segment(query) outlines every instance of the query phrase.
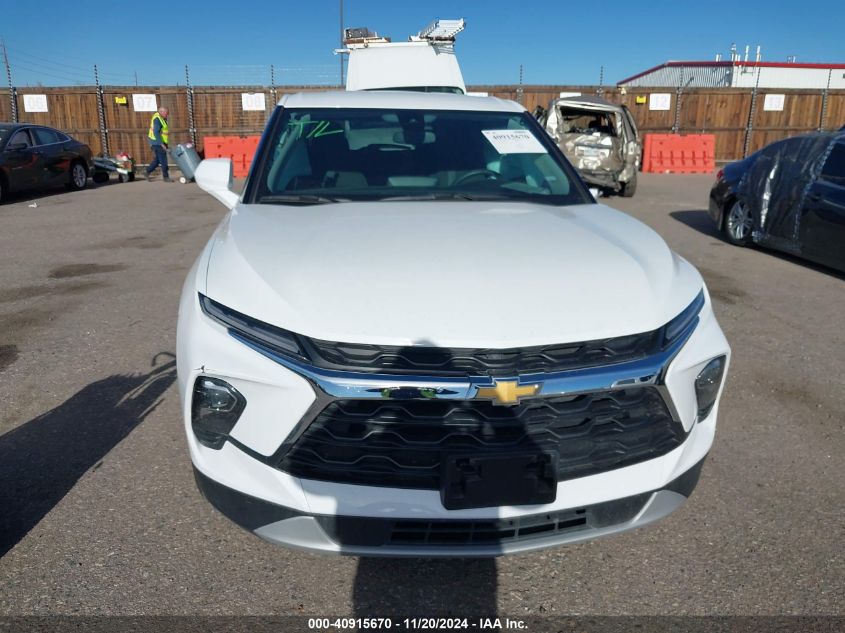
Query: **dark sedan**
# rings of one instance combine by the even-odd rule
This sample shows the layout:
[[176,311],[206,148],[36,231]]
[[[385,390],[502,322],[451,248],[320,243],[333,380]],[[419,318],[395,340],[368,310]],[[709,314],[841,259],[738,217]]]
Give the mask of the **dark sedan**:
[[8,192],[52,187],[65,184],[71,190],[83,189],[86,185],[92,162],[92,153],[89,147],[64,133],[49,127],[28,124],[0,123],[0,203],[5,200]]
[[752,242],[799,256],[845,272],[845,135],[840,131],[803,135],[775,142],[743,160],[728,165],[720,171],[710,194],[709,213],[729,242],[743,246]]

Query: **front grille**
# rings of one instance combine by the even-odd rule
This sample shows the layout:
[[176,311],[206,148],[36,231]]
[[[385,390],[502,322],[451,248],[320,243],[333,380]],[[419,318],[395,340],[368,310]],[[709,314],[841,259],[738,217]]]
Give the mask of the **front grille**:
[[504,349],[481,349],[375,345],[332,342],[300,337],[314,366],[327,369],[374,373],[399,374],[416,374],[430,376],[510,376],[543,372],[548,373],[624,362],[641,359],[659,350],[663,332],[662,328],[647,333],[576,343]]
[[561,481],[595,474],[645,461],[665,454],[681,444],[686,436],[682,425],[673,419],[658,391],[650,386],[605,392],[529,399],[516,406],[504,407],[481,401],[442,401],[337,400],[331,403],[318,415],[276,465],[281,469],[297,477],[344,483],[435,490],[440,488],[441,459],[445,455],[502,455],[541,452],[558,453],[557,480]]

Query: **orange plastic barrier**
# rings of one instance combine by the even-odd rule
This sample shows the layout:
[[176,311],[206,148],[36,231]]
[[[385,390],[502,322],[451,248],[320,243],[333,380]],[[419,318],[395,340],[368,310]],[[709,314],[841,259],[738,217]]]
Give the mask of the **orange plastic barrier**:
[[233,165],[233,175],[237,178],[246,177],[259,142],[259,136],[207,136],[203,138],[204,154],[205,158],[231,158]]
[[715,169],[715,136],[711,134],[646,134],[644,142],[642,171],[649,173],[712,173]]

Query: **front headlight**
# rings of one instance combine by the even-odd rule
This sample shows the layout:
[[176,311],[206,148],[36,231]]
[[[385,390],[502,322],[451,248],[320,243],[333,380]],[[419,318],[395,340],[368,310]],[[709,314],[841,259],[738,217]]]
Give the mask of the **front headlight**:
[[708,416],[714,405],[722,380],[724,373],[726,357],[720,356],[708,362],[695,379],[695,389],[698,406],[698,421],[702,420]]
[[268,348],[283,355],[303,360],[309,360],[296,334],[269,324],[259,321],[216,302],[200,293],[199,298],[201,307],[204,313],[228,328],[232,332],[263,347]]
[[195,380],[192,398],[192,429],[199,442],[205,446],[215,449],[220,449],[246,406],[246,400],[233,386],[221,379],[204,376],[200,376]]
[[684,333],[698,316],[705,302],[703,289],[690,304],[679,314],[664,326],[664,336],[663,347],[667,346]]

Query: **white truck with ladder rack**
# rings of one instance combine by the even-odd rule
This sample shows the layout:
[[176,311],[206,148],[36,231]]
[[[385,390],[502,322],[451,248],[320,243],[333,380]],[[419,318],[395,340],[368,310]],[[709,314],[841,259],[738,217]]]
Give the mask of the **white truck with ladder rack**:
[[465,29],[465,19],[438,20],[433,22],[406,41],[394,42],[388,37],[382,37],[367,28],[348,28],[344,30],[344,48],[335,52],[349,55],[346,89],[351,91],[364,90],[387,90],[392,89],[465,94],[466,89],[461,71],[454,51],[454,45],[457,34]]

